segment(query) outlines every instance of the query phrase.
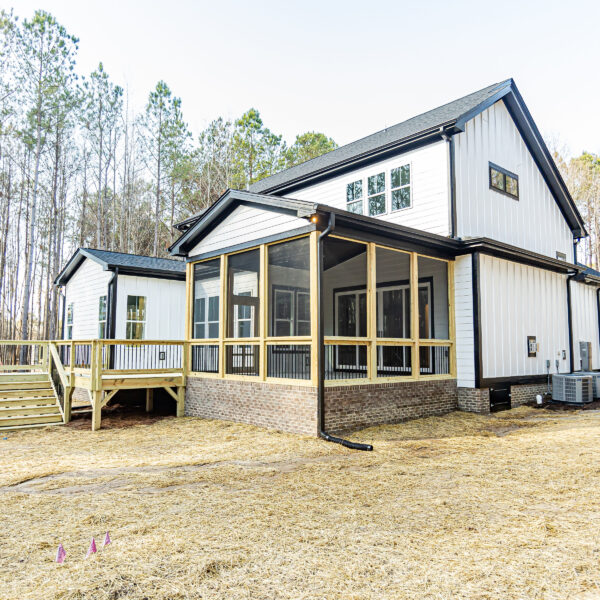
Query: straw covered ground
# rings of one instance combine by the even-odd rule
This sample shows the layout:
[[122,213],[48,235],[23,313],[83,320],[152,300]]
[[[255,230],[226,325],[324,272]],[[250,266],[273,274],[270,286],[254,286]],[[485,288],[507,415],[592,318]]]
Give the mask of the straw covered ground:
[[[84,599],[421,599],[600,598],[600,508],[598,480],[600,469],[600,412],[556,412],[522,408],[490,417],[462,413],[365,430],[352,437],[374,443],[375,452],[361,453],[317,440],[242,425],[189,418],[167,418],[148,424],[92,432],[74,427],[59,427],[0,435],[0,507],[0,596],[1,600],[39,598]],[[108,529],[114,543],[85,561],[84,557],[92,536],[99,540]],[[68,553],[63,566],[53,562],[60,541]]]

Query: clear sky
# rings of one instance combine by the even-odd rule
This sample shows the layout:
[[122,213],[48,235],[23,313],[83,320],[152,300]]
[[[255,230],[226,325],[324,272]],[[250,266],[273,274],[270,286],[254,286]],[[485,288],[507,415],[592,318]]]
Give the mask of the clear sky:
[[600,154],[600,0],[416,0],[274,1],[196,0],[12,0],[16,14],[29,17],[37,7],[51,12],[80,42],[78,71],[89,74],[101,60],[114,81],[128,88],[133,106],[141,109],[150,89],[162,78],[182,100],[185,117],[195,134],[216,116],[236,117],[252,106],[259,110],[266,125],[292,142],[296,134],[310,129],[327,133],[341,145],[503,79],[514,78],[544,136],[560,138],[574,155],[585,149]]

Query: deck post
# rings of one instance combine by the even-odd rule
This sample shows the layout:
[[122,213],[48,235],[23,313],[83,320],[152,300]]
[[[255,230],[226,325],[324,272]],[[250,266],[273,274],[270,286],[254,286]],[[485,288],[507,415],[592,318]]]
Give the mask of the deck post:
[[177,402],[176,417],[183,417],[185,409],[185,386],[179,386],[177,389]]
[[151,388],[147,388],[146,391],[146,412],[148,413],[153,411],[154,406],[153,389]]
[[64,423],[69,423],[71,419],[72,405],[72,398],[74,389],[71,385],[64,390]]
[[101,425],[101,417],[102,395],[102,390],[92,390],[92,431],[96,431],[100,429]]

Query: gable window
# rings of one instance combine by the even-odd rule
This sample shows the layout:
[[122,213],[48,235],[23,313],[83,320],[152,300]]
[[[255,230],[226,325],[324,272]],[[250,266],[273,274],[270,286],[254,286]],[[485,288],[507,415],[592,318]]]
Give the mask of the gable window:
[[567,258],[566,254],[562,252],[556,251],[556,258],[559,260],[566,261],[567,259]]
[[386,212],[385,185],[385,172],[384,172],[368,177],[368,200],[369,216],[375,216]]
[[410,164],[408,164],[391,170],[391,210],[394,211],[411,207],[411,183],[410,179],[411,175],[410,170]]
[[143,340],[145,335],[146,313],[146,297],[140,296],[133,296],[127,295],[126,334],[126,339],[135,340]]
[[357,180],[357,181],[347,184],[347,195],[346,199],[348,211],[359,214],[363,214],[363,184],[362,180]]
[[489,163],[489,181],[490,189],[503,193],[515,199],[519,198],[518,176],[492,163]]
[[74,307],[73,303],[69,303],[67,307],[66,328],[66,339],[73,340],[73,317]]
[[107,310],[107,295],[99,296],[99,303],[98,326],[98,339],[106,339]]

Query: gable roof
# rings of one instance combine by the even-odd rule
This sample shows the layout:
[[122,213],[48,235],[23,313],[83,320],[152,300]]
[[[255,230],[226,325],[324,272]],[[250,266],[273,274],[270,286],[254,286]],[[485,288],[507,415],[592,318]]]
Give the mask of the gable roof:
[[87,258],[101,265],[104,270],[114,271],[118,268],[120,274],[185,280],[185,262],[174,259],[159,258],[87,248],[79,248],[74,254],[54,281],[55,285],[63,287]]
[[171,255],[183,256],[198,242],[202,234],[209,226],[213,227],[221,221],[237,207],[241,204],[254,204],[268,209],[286,213],[300,217],[309,217],[315,213],[315,203],[270,195],[259,194],[238,190],[227,190],[213,205],[198,215],[185,221],[186,227],[183,234],[169,249]]
[[364,165],[405,151],[416,146],[440,140],[464,131],[467,122],[499,100],[503,100],[575,237],[585,237],[587,234],[583,220],[537,127],[512,78],[487,87],[417,116],[256,182],[249,187],[251,192],[269,194],[289,194],[300,188],[341,174]]

